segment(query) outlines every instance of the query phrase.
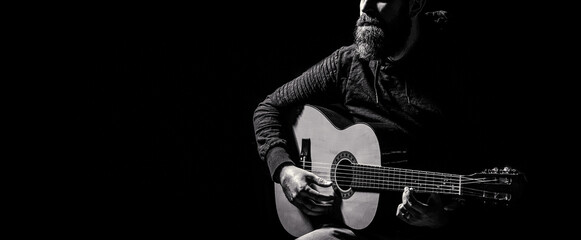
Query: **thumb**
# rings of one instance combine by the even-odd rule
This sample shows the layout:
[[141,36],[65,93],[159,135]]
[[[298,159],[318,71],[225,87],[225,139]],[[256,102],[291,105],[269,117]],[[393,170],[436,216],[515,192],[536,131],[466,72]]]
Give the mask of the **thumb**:
[[328,180],[322,178],[314,174],[311,174],[310,177],[310,179],[314,181],[317,185],[324,187],[328,187],[332,185],[332,182]]
[[[410,204],[419,207],[423,207],[427,205],[417,199],[414,193],[414,189],[409,187],[405,187],[404,189],[404,193],[403,195],[406,195],[407,193],[407,200],[409,203]],[[402,202],[404,201],[403,196],[402,197]]]

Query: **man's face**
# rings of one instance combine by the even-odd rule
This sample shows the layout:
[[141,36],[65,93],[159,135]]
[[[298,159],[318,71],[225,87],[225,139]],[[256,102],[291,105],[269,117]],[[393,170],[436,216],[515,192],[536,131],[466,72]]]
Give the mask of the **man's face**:
[[388,1],[368,0],[361,0],[360,5],[360,17],[357,22],[355,33],[355,42],[358,47],[358,51],[361,57],[370,60],[383,58],[390,55],[399,48],[401,48],[409,32],[409,27],[408,4],[407,0],[392,0]]

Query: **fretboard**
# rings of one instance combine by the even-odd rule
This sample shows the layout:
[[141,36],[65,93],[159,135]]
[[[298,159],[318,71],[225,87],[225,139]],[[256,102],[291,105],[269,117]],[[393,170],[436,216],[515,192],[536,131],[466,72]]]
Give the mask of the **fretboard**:
[[351,186],[355,188],[374,190],[384,190],[401,191],[405,186],[413,188],[416,192],[437,193],[461,195],[462,175],[425,171],[397,168],[362,165],[355,164],[351,166],[352,175]]

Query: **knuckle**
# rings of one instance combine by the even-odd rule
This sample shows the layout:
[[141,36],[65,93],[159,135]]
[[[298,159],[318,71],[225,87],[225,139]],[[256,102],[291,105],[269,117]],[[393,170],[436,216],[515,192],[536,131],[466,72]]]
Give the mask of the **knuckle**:
[[296,201],[297,193],[293,193],[289,195],[289,200],[290,202],[294,202]]

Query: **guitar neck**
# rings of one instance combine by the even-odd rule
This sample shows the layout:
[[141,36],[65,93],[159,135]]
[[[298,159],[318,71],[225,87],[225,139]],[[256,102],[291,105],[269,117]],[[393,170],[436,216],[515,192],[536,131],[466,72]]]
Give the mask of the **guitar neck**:
[[462,195],[462,189],[463,181],[472,181],[463,175],[444,173],[397,168],[362,165],[355,164],[347,171],[352,171],[351,187],[359,189],[375,190],[402,191],[406,186],[412,188],[417,192]]

